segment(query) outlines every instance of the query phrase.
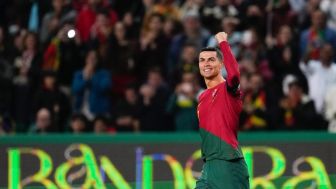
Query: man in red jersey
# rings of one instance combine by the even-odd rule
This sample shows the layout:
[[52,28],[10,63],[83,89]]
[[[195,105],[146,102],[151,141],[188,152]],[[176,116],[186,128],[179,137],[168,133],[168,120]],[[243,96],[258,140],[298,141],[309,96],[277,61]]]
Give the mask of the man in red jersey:
[[[199,55],[199,65],[200,73],[204,78],[207,88],[199,97],[199,103],[197,112],[199,117],[200,133],[202,140],[202,144],[201,149],[202,153],[202,157],[205,162],[203,167],[202,174],[196,184],[196,189],[249,189],[249,179],[247,166],[237,140],[237,134],[239,122],[239,115],[242,109],[242,105],[241,92],[239,88],[240,76],[238,65],[230,49],[227,39],[227,34],[224,32],[219,32],[215,37],[220,48],[206,48],[202,49]],[[221,74],[221,72],[223,62],[227,72],[227,77],[225,80]]]

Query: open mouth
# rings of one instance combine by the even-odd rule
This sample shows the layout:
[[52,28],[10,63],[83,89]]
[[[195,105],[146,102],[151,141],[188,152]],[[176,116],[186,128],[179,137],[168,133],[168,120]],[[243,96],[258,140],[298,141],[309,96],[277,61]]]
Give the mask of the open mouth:
[[202,72],[207,73],[209,73],[213,70],[211,68],[207,68],[202,70],[204,71]]

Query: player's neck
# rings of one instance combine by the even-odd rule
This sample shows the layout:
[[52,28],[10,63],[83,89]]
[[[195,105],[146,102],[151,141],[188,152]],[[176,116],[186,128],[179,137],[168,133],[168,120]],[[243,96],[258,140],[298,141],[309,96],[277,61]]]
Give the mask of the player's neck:
[[217,76],[217,77],[209,79],[205,78],[205,83],[207,87],[207,89],[208,89],[212,88],[225,81],[225,79],[220,75]]

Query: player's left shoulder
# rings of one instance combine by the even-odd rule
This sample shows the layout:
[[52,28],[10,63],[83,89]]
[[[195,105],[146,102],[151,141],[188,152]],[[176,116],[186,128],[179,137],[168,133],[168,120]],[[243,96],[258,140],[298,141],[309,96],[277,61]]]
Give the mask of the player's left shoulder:
[[242,92],[240,88],[240,84],[238,82],[238,84],[233,86],[229,86],[227,82],[225,82],[225,87],[227,91],[232,97],[239,98],[242,96]]

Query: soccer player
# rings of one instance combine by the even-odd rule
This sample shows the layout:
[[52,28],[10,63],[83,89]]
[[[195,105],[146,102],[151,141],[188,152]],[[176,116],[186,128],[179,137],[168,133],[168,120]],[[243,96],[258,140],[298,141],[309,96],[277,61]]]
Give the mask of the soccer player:
[[[237,140],[237,133],[239,122],[239,115],[242,109],[242,105],[241,92],[239,88],[240,76],[238,65],[232,53],[227,40],[227,34],[224,32],[219,32],[215,37],[220,48],[206,48],[202,49],[199,55],[199,65],[200,73],[204,78],[207,88],[200,96],[197,112],[199,117],[200,133],[202,140],[202,144],[201,149],[202,153],[202,157],[205,162],[203,166],[202,174],[196,183],[196,189],[249,189],[249,179],[247,166]],[[227,79],[224,79],[221,72],[223,62],[227,72]]]

